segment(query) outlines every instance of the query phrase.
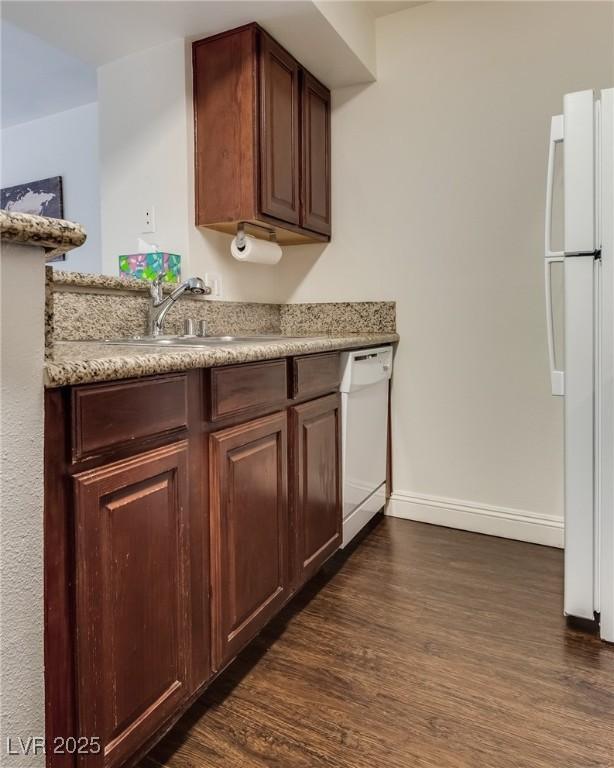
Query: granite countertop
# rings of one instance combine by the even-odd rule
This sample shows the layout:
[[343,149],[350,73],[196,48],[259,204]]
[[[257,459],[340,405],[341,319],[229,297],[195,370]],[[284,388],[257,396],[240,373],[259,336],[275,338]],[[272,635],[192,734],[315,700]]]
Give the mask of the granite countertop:
[[[63,286],[70,288],[87,289],[118,290],[124,291],[149,292],[152,285],[151,281],[130,276],[112,276],[108,275],[65,271],[53,269],[50,279],[56,288]],[[171,293],[180,283],[162,283],[162,289],[164,293]],[[191,298],[187,294],[184,298]]]
[[48,388],[104,381],[221,365],[279,358],[288,356],[354,348],[397,342],[400,337],[395,333],[360,333],[341,336],[308,337],[302,338],[290,337],[286,340],[263,341],[222,345],[216,344],[207,348],[163,347],[107,344],[103,342],[56,342],[47,359],[45,371],[45,383]]
[[80,224],[61,219],[57,219],[29,214],[0,210],[0,241],[41,247],[45,249],[47,260],[54,258],[82,245],[86,239],[86,232]]

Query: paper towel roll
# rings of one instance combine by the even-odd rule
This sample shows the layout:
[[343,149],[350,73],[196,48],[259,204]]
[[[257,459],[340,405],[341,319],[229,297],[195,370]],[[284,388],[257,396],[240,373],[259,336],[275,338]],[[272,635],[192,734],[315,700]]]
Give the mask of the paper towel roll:
[[259,239],[246,234],[244,241],[244,247],[240,249],[237,243],[237,237],[233,238],[231,245],[231,253],[233,257],[239,261],[271,265],[277,264],[281,258],[282,254],[282,248],[275,242]]

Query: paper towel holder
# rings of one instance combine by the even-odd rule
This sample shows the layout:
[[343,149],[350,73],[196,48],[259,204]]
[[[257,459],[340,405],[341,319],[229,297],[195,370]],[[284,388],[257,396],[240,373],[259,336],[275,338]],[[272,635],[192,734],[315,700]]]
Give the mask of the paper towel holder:
[[245,247],[245,239],[246,237],[245,226],[256,227],[264,230],[268,233],[270,241],[275,242],[277,241],[276,232],[274,228],[261,224],[248,221],[239,221],[237,227],[236,243],[238,248],[242,251]]

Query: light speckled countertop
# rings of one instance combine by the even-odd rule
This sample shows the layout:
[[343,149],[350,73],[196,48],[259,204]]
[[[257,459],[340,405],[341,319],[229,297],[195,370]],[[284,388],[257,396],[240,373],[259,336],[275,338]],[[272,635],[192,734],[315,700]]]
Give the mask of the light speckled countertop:
[[290,338],[283,340],[236,343],[197,348],[140,346],[136,345],[113,345],[102,342],[56,342],[46,363],[45,376],[46,386],[50,388],[69,385],[115,380],[169,372],[270,359],[328,351],[374,346],[381,344],[397,342],[400,337],[395,333],[362,333],[314,338]]
[[[151,281],[130,276],[111,276],[102,274],[84,273],[54,269],[49,276],[55,287],[62,287],[95,289],[149,292]],[[177,287],[179,283],[163,283],[162,288],[164,293],[169,293]]]
[[0,241],[29,245],[39,246],[45,249],[47,259],[51,259],[83,244],[86,239],[86,232],[80,224],[62,219],[57,219],[30,214],[0,210]]

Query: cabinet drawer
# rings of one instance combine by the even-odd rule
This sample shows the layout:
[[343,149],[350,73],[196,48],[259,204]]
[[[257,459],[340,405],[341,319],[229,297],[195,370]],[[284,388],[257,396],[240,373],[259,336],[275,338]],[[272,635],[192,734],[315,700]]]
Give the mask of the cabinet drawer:
[[187,427],[187,382],[185,374],[176,375],[119,383],[81,386],[73,388],[71,396],[73,417],[72,436],[72,457],[74,461],[100,454],[119,446],[141,439],[155,436]]
[[338,352],[302,356],[294,358],[293,365],[292,398],[299,398],[331,392],[338,389],[340,381],[340,356]]
[[244,414],[271,406],[284,403],[287,399],[287,368],[285,359],[251,364],[229,366],[211,369],[211,398],[210,417],[213,422],[238,414]]

